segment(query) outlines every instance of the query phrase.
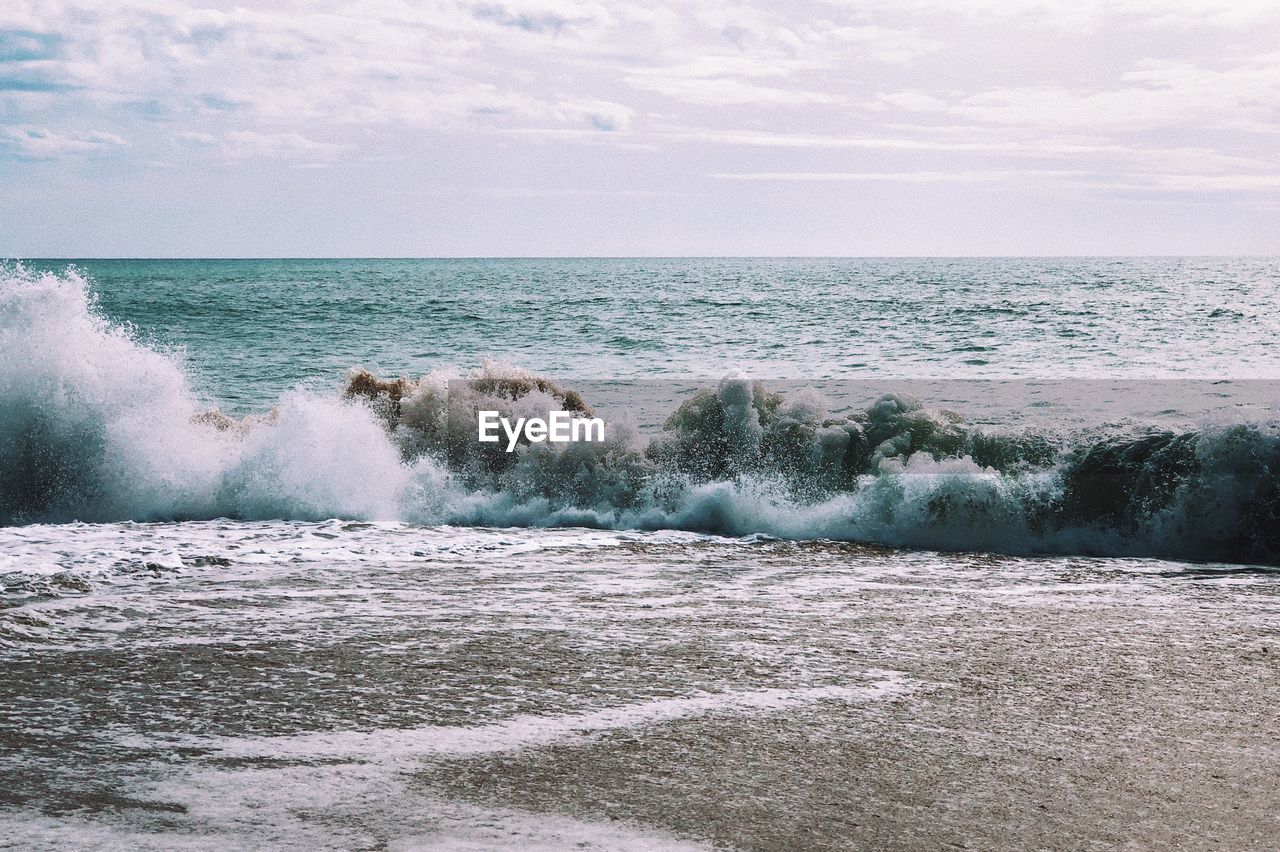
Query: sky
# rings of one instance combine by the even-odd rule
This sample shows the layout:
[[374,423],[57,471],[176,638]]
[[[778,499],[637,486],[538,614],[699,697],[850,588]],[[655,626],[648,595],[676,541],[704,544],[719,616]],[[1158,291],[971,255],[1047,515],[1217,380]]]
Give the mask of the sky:
[[0,5],[0,257],[198,256],[818,255],[1280,254],[1280,3],[1275,0],[795,0],[784,2],[525,0],[241,0],[5,0]]

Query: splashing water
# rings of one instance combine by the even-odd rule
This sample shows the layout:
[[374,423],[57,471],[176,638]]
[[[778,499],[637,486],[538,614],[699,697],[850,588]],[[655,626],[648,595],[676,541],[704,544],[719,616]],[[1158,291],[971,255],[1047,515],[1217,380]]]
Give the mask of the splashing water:
[[10,524],[57,521],[343,518],[493,526],[579,526],[767,534],[796,539],[844,539],[935,549],[1177,556],[1187,558],[1280,562],[1280,498],[1277,491],[1280,439],[1273,424],[1232,422],[1198,430],[1077,435],[972,426],[951,412],[930,410],[910,395],[886,394],[864,409],[833,417],[823,396],[809,389],[785,396],[747,378],[731,378],[689,394],[670,414],[660,435],[645,436],[624,418],[601,444],[524,444],[510,454],[471,441],[474,411],[492,407],[512,416],[564,407],[589,411],[589,400],[527,371],[491,364],[467,375],[438,371],[419,380],[384,381],[362,371],[352,372],[345,393],[298,389],[286,392],[269,413],[236,420],[202,406],[177,356],[142,344],[128,329],[104,320],[79,275],[34,274],[18,268],[6,272],[0,292],[0,468],[0,518]]

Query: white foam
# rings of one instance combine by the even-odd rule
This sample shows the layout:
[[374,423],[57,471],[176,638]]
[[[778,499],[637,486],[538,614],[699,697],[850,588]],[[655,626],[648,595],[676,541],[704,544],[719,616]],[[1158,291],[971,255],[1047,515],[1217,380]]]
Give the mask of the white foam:
[[284,395],[272,415],[225,431],[198,417],[204,410],[178,360],[141,344],[124,328],[109,324],[96,313],[86,283],[72,271],[63,276],[29,274],[20,269],[0,270],[0,465],[9,473],[0,485],[0,513],[86,520],[209,518],[228,515],[250,518],[395,518],[414,471],[400,464],[396,448],[365,406],[299,390]]
[[490,808],[439,797],[380,767],[350,764],[321,767],[300,766],[250,769],[198,768],[157,783],[131,778],[131,799],[165,805],[162,823],[145,807],[106,810],[92,816],[66,813],[53,818],[32,810],[0,809],[0,832],[8,845],[25,849],[110,848],[146,850],[306,849],[385,848],[391,850],[552,850],[690,852],[713,848],[652,828],[620,822],[589,821],[558,813],[533,813],[505,807]]
[[[397,423],[386,400],[356,400],[297,388],[284,394],[271,414],[239,422],[207,417],[178,359],[148,347],[97,314],[87,284],[73,272],[59,276],[0,268],[0,471],[0,523],[234,518],[291,520],[339,518],[480,526],[577,526],[619,529],[681,529],[742,536],[760,532],[785,538],[858,540],[905,547],[1021,553],[1093,553],[1275,561],[1274,468],[1280,461],[1280,429],[1263,424],[1239,424],[1176,436],[1192,443],[1145,455],[1138,442],[1100,453],[1101,476],[1138,484],[1119,509],[1108,504],[1109,487],[1082,488],[1074,504],[1062,497],[1077,463],[1106,443],[1076,446],[1074,458],[1043,436],[1012,436],[973,429],[902,394],[885,394],[858,418],[824,421],[825,402],[813,392],[798,392],[788,401],[745,379],[732,378],[688,398],[671,417],[672,428],[646,446],[632,429],[618,429],[603,443],[520,447],[508,468],[463,447],[464,461],[443,465],[452,410],[441,377],[415,383]],[[504,377],[490,364],[481,379],[551,386],[521,372]],[[541,389],[516,406],[544,408],[555,400]]]
[[556,715],[530,714],[483,726],[430,726],[370,731],[335,731],[284,737],[194,739],[202,747],[215,749],[225,757],[269,756],[279,758],[402,761],[433,757],[469,757],[587,741],[591,735],[715,714],[770,713],[824,701],[865,702],[881,700],[907,692],[908,686],[901,674],[877,670],[866,673],[875,680],[868,685],[840,685],[794,688],[775,688],[700,694],[685,697],[656,699],[585,712]]

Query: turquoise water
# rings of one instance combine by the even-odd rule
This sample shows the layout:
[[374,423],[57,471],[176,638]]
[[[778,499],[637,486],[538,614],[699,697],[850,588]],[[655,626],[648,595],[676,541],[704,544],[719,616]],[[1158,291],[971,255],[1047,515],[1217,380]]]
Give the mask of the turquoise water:
[[736,368],[753,377],[808,380],[849,378],[1280,377],[1280,351],[1271,343],[1280,331],[1280,262],[1272,258],[1095,259],[625,259],[34,261],[28,267],[59,272],[74,264],[91,282],[107,318],[134,326],[143,340],[182,352],[201,395],[237,414],[264,409],[298,382],[337,385],[348,368],[359,364],[378,373],[414,377],[440,367],[473,368],[486,356],[562,379],[719,377]]

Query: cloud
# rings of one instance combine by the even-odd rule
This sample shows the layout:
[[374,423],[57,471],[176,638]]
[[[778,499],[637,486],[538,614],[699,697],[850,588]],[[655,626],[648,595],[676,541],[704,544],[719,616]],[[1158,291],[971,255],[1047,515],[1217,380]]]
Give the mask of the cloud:
[[1214,175],[1192,174],[1138,174],[1129,176],[1128,187],[1139,189],[1151,189],[1175,192],[1253,192],[1257,191],[1268,192],[1280,189],[1280,174],[1224,174]]
[[226,160],[235,161],[254,159],[280,160],[301,163],[323,164],[331,161],[346,149],[345,145],[316,141],[292,132],[263,133],[254,131],[240,130],[218,135],[196,132],[186,132],[179,135],[178,140],[186,145],[215,152]]
[[945,112],[948,108],[948,102],[941,97],[916,90],[888,93],[879,93],[874,101],[867,106],[872,109],[887,107],[893,107],[911,112]]
[[60,93],[74,90],[75,87],[42,78],[39,74],[26,74],[22,73],[10,74],[0,73],[0,92]]
[[876,61],[893,64],[906,63],[942,49],[946,44],[941,40],[925,36],[916,31],[875,25],[834,26],[823,32],[823,38],[832,46],[847,46]]
[[805,90],[793,87],[770,86],[735,78],[683,76],[659,72],[629,75],[626,80],[632,87],[658,93],[689,104],[716,106],[721,105],[761,104],[789,106],[812,104],[834,104],[844,102],[842,95]]
[[[574,0],[430,0],[410,6],[394,0],[369,0],[353,6],[332,0],[255,3],[224,9],[195,7],[177,0],[118,0],[110,6],[86,0],[16,0],[7,14],[30,29],[13,29],[9,54],[48,59],[37,77],[15,77],[9,88],[81,93],[94,104],[146,103],[177,116],[195,111],[237,112],[241,121],[461,126],[477,115],[508,116],[515,127],[522,117],[545,122],[565,100],[623,103],[631,116],[640,111],[628,101],[647,93],[689,105],[840,105],[848,95],[812,78],[866,63],[903,63],[938,49],[942,43],[909,28],[797,16],[783,6],[751,3],[726,6],[709,0],[593,3]],[[590,125],[623,133],[629,125],[616,110],[586,118]],[[570,125],[583,117],[564,113]]]
[[470,15],[476,20],[501,27],[515,29],[538,35],[558,36],[568,34],[584,35],[614,26],[615,21],[605,6],[597,3],[580,3],[573,0],[505,0],[505,2],[480,2],[469,6]]
[[1267,170],[1275,166],[1275,162],[1263,158],[1226,155],[1207,148],[1121,145],[1095,141],[1036,136],[1015,138],[997,128],[909,126],[895,129],[914,131],[918,136],[880,135],[793,134],[745,130],[664,130],[661,135],[667,139],[721,146],[841,150],[891,151],[928,153],[987,154],[1026,158],[1087,158],[1096,165],[1105,160],[1139,163],[1178,172],[1253,169]]
[[1205,0],[973,0],[865,0],[800,4],[771,0],[245,0],[233,4],[199,0],[10,0],[0,5],[0,117],[25,130],[2,137],[6,151],[27,157],[119,151],[139,162],[266,162],[296,167],[393,157],[410,146],[447,137],[456,144],[541,145],[615,151],[679,151],[660,167],[669,184],[714,170],[735,180],[911,181],[920,184],[1071,180],[1083,191],[1106,184],[1254,194],[1278,168],[1273,139],[1280,126],[1280,54],[1264,35],[1280,20],[1280,4]]
[[[882,116],[882,133],[937,140],[937,149],[1004,150],[1009,157],[1033,156],[1087,158],[1098,172],[1128,173],[1136,166],[1178,173],[1222,174],[1241,170],[1274,170],[1280,163],[1270,138],[1280,130],[1280,52],[1268,52],[1212,62],[1145,58],[1132,61],[1105,80],[1093,85],[1042,84],[992,87],[969,92],[952,85],[929,92],[915,88],[882,93],[865,105],[870,114]],[[1243,192],[1249,181],[1237,181]],[[916,123],[900,121],[904,114]]]
[[59,52],[63,40],[58,34],[19,29],[0,29],[0,63],[19,63],[38,62],[54,58]]
[[573,124],[584,123],[601,132],[613,133],[624,132],[630,129],[635,114],[634,110],[620,103],[605,101],[567,101],[559,104],[551,113],[561,122]]
[[1075,33],[1092,33],[1105,28],[1136,27],[1155,30],[1211,28],[1241,29],[1280,19],[1280,8],[1271,0],[968,0],[958,3],[947,0],[826,0],[830,6],[857,9],[863,13],[888,12],[910,18],[975,20],[987,25],[1002,21],[1011,21],[1038,29]]
[[990,170],[876,172],[767,172],[745,173],[712,173],[709,177],[721,180],[741,181],[828,182],[890,182],[916,184],[1007,182],[1032,178],[1083,177],[1085,172],[1065,170],[1020,170],[994,169]]
[[[1121,76],[1122,86],[1089,90],[1050,86],[1003,87],[980,92],[952,103],[946,110],[957,119],[981,122],[1056,128],[1107,129],[1145,129],[1184,125],[1232,127],[1254,124],[1274,123],[1280,108],[1280,52],[1253,57],[1225,68],[1215,69],[1184,62],[1145,60]],[[904,100],[900,95],[894,104],[904,109],[920,110],[922,105]],[[937,111],[937,105],[928,104],[926,111]]]
[[912,184],[958,183],[963,184],[1011,184],[1025,187],[1029,183],[1048,181],[1109,189],[1148,190],[1179,193],[1272,191],[1280,187],[1280,173],[1207,175],[1140,172],[1110,174],[1078,169],[988,169],[983,170],[878,172],[787,172],[711,173],[708,177],[719,180],[751,182],[882,182]]
[[203,93],[196,97],[197,102],[205,108],[221,112],[226,112],[244,109],[251,105],[249,101],[241,100],[210,93]]
[[501,26],[514,27],[535,33],[560,33],[570,23],[567,19],[553,13],[532,14],[528,13],[514,13],[499,4],[482,4],[474,7],[472,13],[479,20],[490,21]]
[[58,133],[41,126],[0,126],[0,150],[7,150],[20,159],[51,159],[69,155],[92,155],[105,153],[128,145],[124,139],[112,133],[97,131],[78,133]]

